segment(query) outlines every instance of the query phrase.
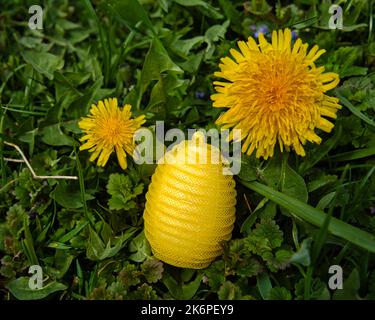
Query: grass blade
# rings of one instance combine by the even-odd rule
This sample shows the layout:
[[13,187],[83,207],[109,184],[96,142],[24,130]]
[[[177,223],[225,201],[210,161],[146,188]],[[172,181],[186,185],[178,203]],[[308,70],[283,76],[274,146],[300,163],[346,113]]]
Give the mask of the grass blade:
[[29,261],[30,266],[31,265],[39,265],[38,259],[35,250],[32,236],[26,219],[24,219],[23,224],[24,224],[24,228],[25,238],[22,242],[22,245],[25,253]]
[[375,127],[375,122],[367,116],[361,112],[348,100],[340,94],[338,90],[335,90],[336,94],[342,104],[349,109],[352,113],[365,122],[370,125],[374,127]]
[[108,43],[108,38],[102,25],[90,0],[84,0],[83,2],[89,13],[96,23],[97,30],[98,30],[99,37],[103,52],[104,57],[103,58],[104,76],[104,80],[105,84],[107,84],[109,80],[110,64],[111,59],[110,50]]
[[346,152],[338,154],[328,158],[327,160],[338,161],[347,161],[360,159],[368,157],[375,155],[375,147],[369,147],[371,148],[366,148],[353,151]]
[[81,230],[85,228],[89,222],[87,220],[86,222],[78,226],[72,230],[65,234],[65,235],[58,239],[58,242],[63,243],[67,242],[68,241],[78,234],[79,234]]
[[[323,226],[325,220],[327,215],[322,211],[300,201],[292,197],[286,195],[260,183],[256,182],[251,182],[240,180],[243,185],[256,192],[270,199],[270,200],[287,209],[294,215],[299,218],[314,225],[319,227]],[[375,236],[336,218],[332,217],[327,230],[332,234],[348,241],[356,245],[373,253],[375,253]]]
[[42,112],[32,111],[26,110],[13,108],[4,106],[0,106],[5,110],[11,111],[13,112],[17,112],[19,113],[32,115],[39,116],[44,116],[47,114]]
[[79,180],[80,190],[84,213],[91,225],[94,225],[94,219],[91,213],[91,212],[88,211],[85,194],[85,190],[83,174],[82,167],[79,158],[76,148],[74,148],[74,150],[76,161],[77,168]]

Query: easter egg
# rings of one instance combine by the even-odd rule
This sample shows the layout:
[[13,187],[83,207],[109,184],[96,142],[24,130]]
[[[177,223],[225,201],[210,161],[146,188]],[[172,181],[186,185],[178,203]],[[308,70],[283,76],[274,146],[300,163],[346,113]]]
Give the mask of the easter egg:
[[144,223],[145,235],[156,258],[171,265],[179,267],[198,269],[207,267],[213,260],[223,252],[223,242],[228,241],[231,237],[235,219],[236,190],[233,176],[223,173],[228,164],[218,148],[206,143],[202,132],[194,133],[193,139],[183,141],[171,149],[159,160],[158,165],[152,177],[146,197],[146,202],[144,214]]

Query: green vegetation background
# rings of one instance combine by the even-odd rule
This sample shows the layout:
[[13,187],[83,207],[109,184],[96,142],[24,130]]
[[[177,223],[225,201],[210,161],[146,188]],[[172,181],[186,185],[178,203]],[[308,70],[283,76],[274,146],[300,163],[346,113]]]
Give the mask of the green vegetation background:
[[[327,29],[331,1],[301,0],[295,2],[255,0],[250,1],[156,0],[119,0],[99,1],[47,0],[40,3],[44,10],[43,30],[30,30],[27,25],[30,15],[27,10],[36,1],[2,0],[0,10],[0,151],[1,173],[0,204],[0,299],[318,299],[375,299],[375,158],[375,53],[372,0],[335,1],[343,7],[344,30]],[[87,114],[91,104],[106,97],[118,97],[120,103],[132,103],[134,115],[145,114],[150,127],[158,120],[165,120],[167,128],[212,128],[221,110],[212,108],[209,97],[212,92],[213,72],[217,70],[219,61],[238,40],[253,35],[260,26],[269,30],[289,27],[306,42],[324,47],[327,51],[318,62],[341,75],[340,85],[332,94],[339,97],[343,106],[331,134],[320,133],[324,142],[320,145],[307,145],[307,156],[303,158],[290,154],[263,161],[244,156],[240,176],[236,177],[238,194],[237,217],[232,240],[225,245],[225,253],[206,269],[197,271],[172,267],[154,259],[142,232],[145,195],[155,166],[130,164],[124,173],[114,159],[103,169],[89,162],[87,152],[78,153],[80,132],[76,121]],[[39,175],[78,175],[79,181],[35,180],[24,164],[9,162],[4,158],[20,158],[13,148],[3,144],[4,140],[19,145]],[[341,265],[344,272],[344,290],[332,291],[327,287],[329,265]],[[41,265],[44,272],[44,288],[32,291],[28,287],[28,267],[35,264]],[[350,229],[346,223],[358,227]]]

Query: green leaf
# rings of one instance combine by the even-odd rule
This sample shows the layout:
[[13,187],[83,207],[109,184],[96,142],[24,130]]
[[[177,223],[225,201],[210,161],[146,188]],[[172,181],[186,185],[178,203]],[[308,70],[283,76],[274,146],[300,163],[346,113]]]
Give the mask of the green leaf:
[[260,180],[263,181],[269,186],[273,188],[278,190],[280,186],[280,181],[283,168],[283,160],[285,164],[285,159],[282,159],[282,157],[280,154],[276,154],[269,162],[268,160],[266,164],[262,169],[258,169],[258,175]]
[[201,8],[203,14],[205,14],[215,19],[220,19],[223,17],[222,16],[217,9],[210,5],[207,1],[199,0],[172,0],[182,6],[191,7],[196,6]]
[[135,208],[136,204],[132,199],[136,198],[138,195],[142,194],[143,190],[143,185],[142,183],[135,186],[129,176],[122,174],[110,174],[107,186],[107,192],[111,195],[111,199],[109,200],[108,204],[111,210],[122,210],[120,209],[128,210],[132,208]]
[[150,100],[145,111],[155,113],[157,118],[162,120],[166,118],[168,113],[172,111],[168,108],[170,104],[169,101],[171,97],[176,96],[178,92],[184,89],[187,85],[187,81],[179,79],[173,74],[164,74],[159,77],[159,81],[153,86],[151,93]]
[[21,53],[21,54],[24,59],[27,63],[31,64],[36,71],[44,75],[49,79],[52,80],[54,76],[54,71],[61,69],[64,65],[64,61],[62,58],[46,52],[25,51]]
[[274,287],[269,291],[269,295],[267,296],[267,300],[291,300],[292,298],[290,291],[283,287]]
[[263,271],[263,266],[259,263],[258,259],[252,256],[252,250],[251,246],[255,247],[254,252],[257,248],[256,252],[262,254],[268,249],[267,244],[267,240],[260,238],[259,239],[254,236],[254,238],[250,244],[249,238],[239,239],[233,239],[229,244],[229,252],[225,252],[226,268],[231,269],[231,273],[238,275],[242,277],[252,277],[257,275]]
[[21,277],[16,279],[9,282],[6,286],[9,290],[17,299],[22,300],[37,300],[42,299],[56,292],[61,291],[67,289],[67,286],[61,283],[53,281],[44,286],[40,289],[29,289],[29,277]]
[[265,250],[271,250],[280,247],[283,240],[283,233],[275,222],[274,220],[268,219],[264,219],[259,223],[257,224],[255,228],[246,239],[246,243],[250,251],[256,254],[262,255]]
[[29,131],[19,137],[19,139],[20,141],[25,142],[29,144],[29,151],[30,155],[32,155],[34,150],[35,142],[35,138],[38,132],[38,128]]
[[316,206],[317,209],[323,210],[328,207],[336,196],[336,191],[332,192],[331,192],[325,195],[321,198]]
[[343,83],[339,90],[341,94],[354,104],[356,104],[356,108],[360,111],[375,110],[375,74],[373,73],[363,77],[354,77],[350,78]]
[[334,175],[323,174],[322,176],[318,177],[317,178],[317,179],[312,181],[308,183],[307,188],[308,188],[308,192],[312,192],[327,185],[337,181],[337,177],[338,176]]
[[258,217],[261,219],[274,219],[277,213],[277,207],[275,203],[270,201],[267,201],[269,200],[265,198],[265,199],[267,202],[264,206],[264,207],[260,209],[257,213]]
[[225,35],[229,26],[230,22],[229,19],[222,24],[212,26],[206,30],[204,38],[204,40],[207,44],[206,53],[206,59],[210,59],[214,51],[213,43],[221,40],[225,39]]
[[288,263],[294,263],[299,264],[306,267],[310,265],[311,261],[310,255],[310,251],[312,240],[313,239],[309,238],[304,240],[303,241],[298,251],[293,254],[289,259]]
[[125,264],[121,271],[119,273],[117,279],[127,288],[136,285],[140,283],[140,277],[142,273],[138,270],[136,266],[127,262],[125,262]]
[[285,163],[285,164],[282,168],[280,180],[280,189],[283,193],[298,199],[306,203],[308,199],[308,194],[306,185],[304,179],[287,164],[289,163]]
[[358,291],[360,288],[360,276],[358,271],[355,267],[348,278],[344,280],[343,285],[343,289],[339,290],[336,290],[333,295],[333,300],[359,300]]
[[173,62],[169,56],[166,50],[159,40],[155,38],[152,42],[149,50],[146,55],[142,70],[141,79],[141,85],[140,89],[142,94],[152,80],[161,80],[161,74],[167,71],[181,73],[183,72],[180,67]]
[[23,225],[25,237],[26,238],[22,240],[22,247],[25,254],[26,255],[30,265],[39,265],[38,258],[35,251],[33,238],[29,227],[29,218],[25,217],[23,221]]
[[168,273],[164,273],[162,280],[164,284],[168,289],[169,293],[176,299],[188,300],[193,298],[197,291],[201,283],[202,279],[200,274],[197,275],[196,279],[190,282],[191,283],[183,284],[179,283],[175,280],[173,276]]
[[253,162],[252,158],[246,155],[242,154],[241,157],[241,169],[239,175],[238,175],[240,179],[247,181],[253,181],[257,179],[257,168],[255,163]]
[[198,36],[193,38],[185,39],[180,39],[176,41],[172,44],[173,50],[175,50],[182,56],[187,59],[190,52],[194,47],[199,47],[197,46],[201,45],[205,38],[204,36]]
[[9,208],[6,215],[6,221],[7,229],[17,238],[19,237],[24,230],[24,219],[28,220],[28,216],[26,213],[24,208],[19,204],[15,204]]
[[261,295],[264,300],[268,297],[272,288],[272,284],[270,278],[267,273],[261,273],[257,278],[257,286],[259,291]]
[[43,128],[40,133],[42,136],[42,141],[47,144],[53,146],[77,146],[79,145],[75,140],[64,133],[61,129],[60,124],[54,124],[56,125],[51,125]]
[[69,100],[73,100],[78,97],[82,96],[81,92],[77,90],[78,86],[86,82],[90,79],[91,74],[88,72],[81,73],[75,72],[66,72],[64,73],[60,71],[56,71],[54,75],[55,81],[56,96],[57,102],[69,95],[71,95]]
[[[300,201],[294,198],[279,192],[271,188],[257,182],[247,182],[241,180],[241,183],[254,191],[259,193],[289,210],[294,215],[299,218],[316,226],[321,227],[325,220],[326,214],[322,211]],[[342,238],[359,246],[371,252],[375,253],[375,236],[340,220],[336,218],[332,217],[328,229],[329,232],[338,237]]]
[[[275,214],[276,214],[276,205],[268,200],[267,198],[263,198],[258,204],[254,210],[249,215],[243,223],[240,230],[243,234],[244,233],[248,235],[251,231],[251,228],[254,224],[258,218],[265,219],[273,219]],[[245,199],[248,199],[247,198],[245,194]]]
[[268,4],[266,0],[260,0],[256,1],[246,2],[245,7],[245,9],[255,15],[263,16],[270,12],[272,9],[272,7]]
[[349,46],[347,47],[340,47],[336,50],[328,57],[328,61],[333,64],[333,71],[339,73],[340,78],[357,75],[366,75],[368,68],[358,67],[354,65],[360,60],[363,55],[363,50],[362,46]]
[[209,267],[204,270],[204,274],[206,275],[208,282],[213,291],[217,291],[222,283],[225,281],[224,261],[222,260],[217,260],[212,263]]
[[[115,0],[111,8],[112,14],[116,16],[119,19],[131,29],[139,28],[140,27],[147,32],[147,31],[151,31],[153,35],[157,35],[154,29],[154,25],[151,22],[146,12],[141,4],[136,0]],[[141,23],[141,25],[138,24]]]
[[351,66],[352,67],[348,67],[345,71],[341,73],[341,77],[358,76],[364,76],[367,74],[368,70],[368,68],[367,67]]
[[[323,281],[318,278],[314,278],[312,281],[310,299],[317,300],[330,300],[330,294],[328,289],[326,285]],[[305,289],[305,279],[301,278],[295,285],[295,290],[296,300],[300,300],[305,299],[304,293]]]
[[143,231],[133,239],[129,244],[129,250],[132,254],[128,257],[133,261],[138,262],[143,262],[146,258],[151,256],[151,249],[149,244],[145,236]]
[[87,221],[78,225],[72,230],[70,231],[60,238],[58,240],[59,243],[64,243],[68,241],[78,234],[87,226],[89,222]]
[[220,300],[237,300],[241,298],[242,297],[242,293],[240,288],[236,285],[230,281],[227,281],[223,283],[218,292],[218,296]]
[[150,258],[143,262],[141,266],[141,270],[147,281],[147,282],[151,283],[155,283],[161,279],[164,270],[163,267],[163,263],[155,258]]
[[168,0],[158,0],[158,2],[160,6],[163,10],[163,11],[168,12],[168,9],[169,5]]
[[60,279],[64,276],[69,269],[74,258],[74,255],[70,254],[69,253],[68,251],[64,250],[56,250],[54,257],[54,265],[52,266],[47,265],[45,268],[45,272],[53,277],[53,278]]
[[182,285],[182,294],[181,298],[185,300],[187,300],[192,299],[198,290],[200,286],[202,281],[202,277],[200,273],[199,272],[194,280],[188,283]]
[[52,248],[62,250],[68,250],[72,248],[72,247],[63,243],[62,243],[55,241],[53,241],[48,244],[49,249],[50,248]]
[[[50,193],[50,197],[55,200],[58,204],[66,208],[73,209],[77,209],[82,207],[83,205],[81,197],[79,190],[75,190],[72,186],[64,181],[59,181],[59,182],[54,190]],[[86,194],[86,200],[90,200],[94,198],[94,197],[88,194]]]
[[166,286],[171,296],[175,298],[176,299],[181,299],[182,293],[182,289],[181,287],[173,277],[173,276],[168,273],[165,273],[162,279],[163,284]]
[[241,18],[239,13],[240,12],[236,10],[235,5],[236,4],[232,4],[230,0],[219,0],[219,3],[227,19],[231,21],[232,27],[236,32],[241,33],[242,31],[241,22]]
[[89,240],[87,243],[87,247],[86,254],[89,259],[94,261],[99,260],[103,260],[114,256],[124,247],[127,242],[131,237],[137,230],[136,228],[129,228],[125,233],[118,237],[115,237],[112,242],[114,243],[113,247],[110,238],[105,246],[105,244],[93,228],[90,228],[90,235]]

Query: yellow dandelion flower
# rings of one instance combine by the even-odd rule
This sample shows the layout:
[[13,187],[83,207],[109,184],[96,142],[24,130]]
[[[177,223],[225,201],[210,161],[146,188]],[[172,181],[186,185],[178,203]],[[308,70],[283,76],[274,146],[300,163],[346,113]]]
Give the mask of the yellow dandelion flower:
[[135,146],[133,140],[133,136],[136,130],[145,122],[144,115],[132,119],[131,106],[127,104],[121,110],[118,106],[117,98],[110,98],[103,101],[99,101],[97,105],[92,105],[88,117],[82,118],[78,126],[83,130],[85,134],[79,141],[87,141],[80,147],[80,151],[88,149],[92,154],[89,161],[94,161],[98,158],[97,162],[98,166],[105,166],[112,152],[116,151],[118,162],[122,169],[127,169],[127,164],[126,153],[132,156]]
[[308,51],[308,44],[304,43],[299,38],[292,47],[292,37],[290,29],[273,31],[271,43],[267,42],[263,34],[259,34],[259,44],[250,36],[247,42],[241,41],[237,42],[240,52],[234,49],[229,50],[234,60],[228,57],[222,58],[219,66],[221,70],[214,75],[227,81],[214,81],[216,93],[211,96],[214,107],[222,107],[229,108],[216,122],[226,128],[241,129],[242,151],[250,156],[256,148],[256,157],[262,157],[266,159],[273,156],[275,145],[278,141],[281,151],[293,149],[298,155],[305,156],[303,145],[308,141],[320,144],[321,138],[315,133],[315,129],[320,129],[326,132],[330,132],[334,125],[323,117],[336,118],[336,113],[341,107],[337,98],[324,94],[338,85],[339,79],[338,74],[331,72],[324,72],[324,67],[315,67],[315,61],[326,51],[315,45]]

